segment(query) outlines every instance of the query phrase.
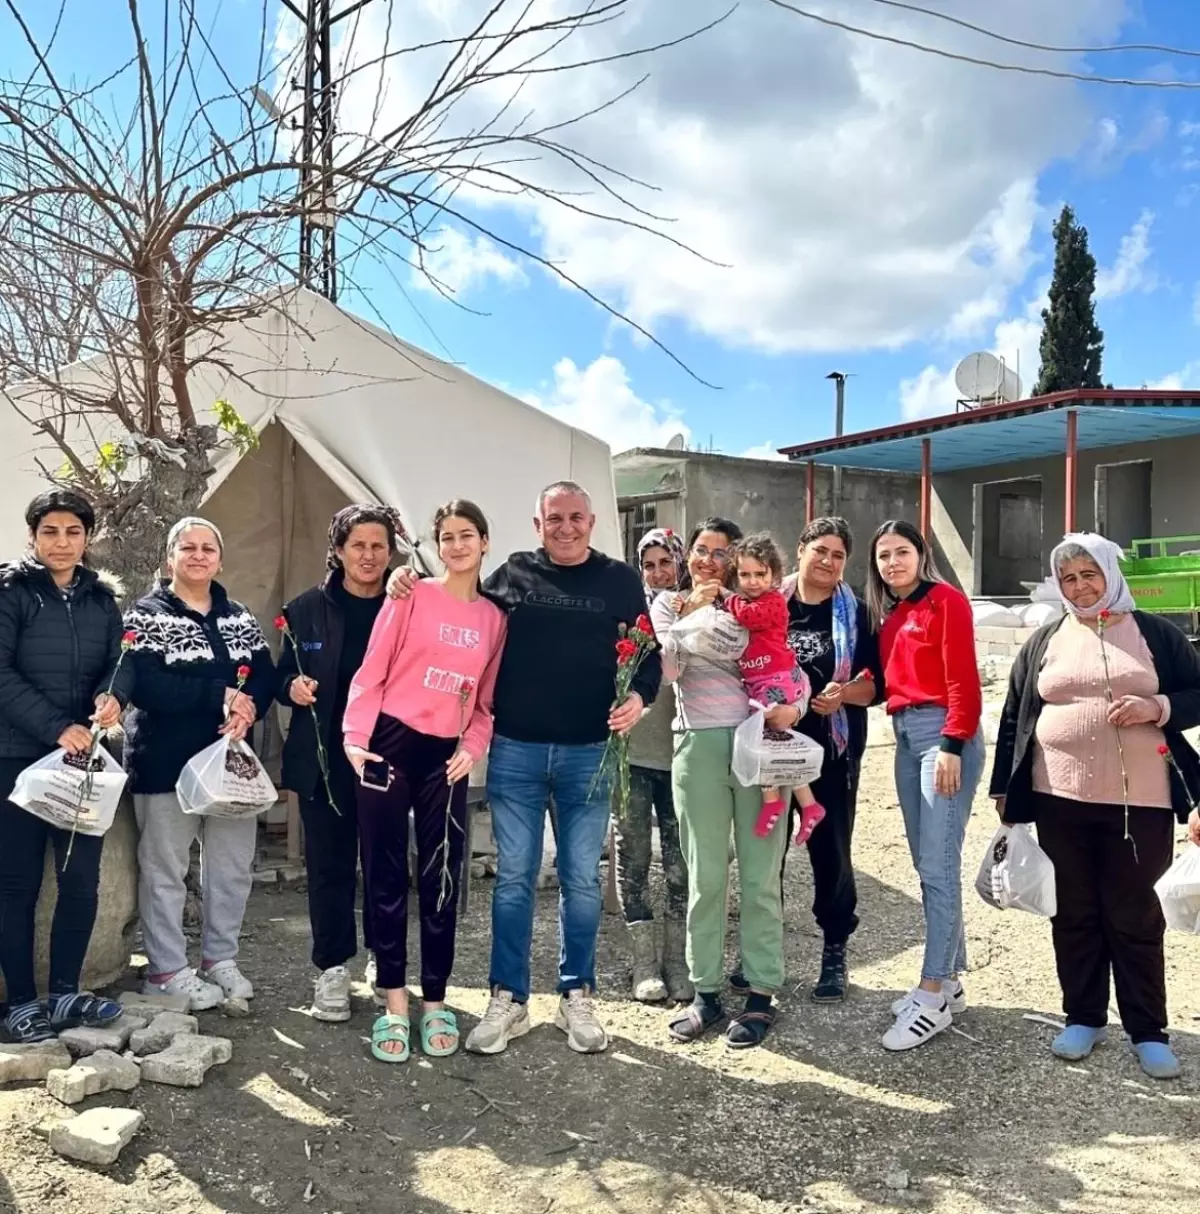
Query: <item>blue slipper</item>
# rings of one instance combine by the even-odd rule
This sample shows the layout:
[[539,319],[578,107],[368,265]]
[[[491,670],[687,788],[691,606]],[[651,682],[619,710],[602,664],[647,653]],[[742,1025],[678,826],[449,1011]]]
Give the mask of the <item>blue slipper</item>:
[[1161,1042],[1150,1041],[1132,1044],[1142,1070],[1150,1077],[1159,1080],[1168,1080],[1178,1078],[1181,1072],[1179,1061],[1168,1044]]
[[1078,1024],[1074,1024],[1066,1027],[1053,1041],[1051,1049],[1055,1056],[1068,1061],[1079,1061],[1089,1056],[1096,1045],[1104,1043],[1107,1037],[1107,1029]]

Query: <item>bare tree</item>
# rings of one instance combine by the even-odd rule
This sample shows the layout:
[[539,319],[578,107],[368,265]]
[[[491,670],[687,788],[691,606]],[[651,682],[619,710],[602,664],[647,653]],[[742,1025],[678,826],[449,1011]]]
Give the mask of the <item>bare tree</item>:
[[[174,519],[197,508],[221,444],[251,445],[255,436],[231,407],[195,398],[196,372],[203,367],[234,371],[222,352],[231,327],[263,315],[308,272],[297,259],[296,229],[303,213],[336,213],[343,272],[371,259],[395,269],[415,269],[444,291],[427,266],[446,218],[541,266],[639,329],[528,244],[501,235],[481,218],[490,212],[465,200],[482,193],[546,202],[664,235],[660,220],[636,203],[641,183],[572,149],[567,141],[578,119],[542,126],[520,105],[527,82],[548,73],[570,76],[606,61],[570,52],[592,29],[622,18],[635,0],[489,0],[473,29],[423,46],[393,45],[390,19],[383,45],[357,45],[350,20],[324,100],[334,115],[343,97],[373,91],[370,117],[355,130],[339,126],[336,146],[316,147],[300,136],[301,103],[293,83],[302,70],[302,41],[268,22],[264,4],[256,71],[243,80],[224,64],[192,0],[127,0],[128,53],[81,86],[56,69],[55,40],[62,21],[96,12],[94,4],[63,5],[46,34],[44,0],[0,0],[0,39],[33,63],[25,78],[0,81],[0,390],[55,454],[41,463],[47,479],[81,486],[97,501],[102,558],[137,587],[152,575],[165,531]],[[421,100],[397,114],[382,85],[391,67],[417,53],[440,64]],[[711,25],[627,51],[620,58],[647,56],[704,33]]]

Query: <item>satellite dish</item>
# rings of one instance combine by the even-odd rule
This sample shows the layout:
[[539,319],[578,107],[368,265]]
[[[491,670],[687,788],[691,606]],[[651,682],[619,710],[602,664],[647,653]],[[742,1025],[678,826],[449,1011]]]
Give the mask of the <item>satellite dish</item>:
[[1003,360],[988,352],[977,352],[967,356],[958,365],[955,371],[955,382],[965,402],[974,403],[1005,403],[1020,400],[1021,386],[1019,376],[1004,364]]
[[686,436],[682,433],[677,433],[670,438],[666,444],[666,449],[673,451],[684,451],[686,444]]

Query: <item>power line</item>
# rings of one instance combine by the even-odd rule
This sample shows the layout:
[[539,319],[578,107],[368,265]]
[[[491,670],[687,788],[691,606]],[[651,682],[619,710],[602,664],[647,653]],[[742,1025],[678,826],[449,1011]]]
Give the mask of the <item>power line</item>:
[[1157,89],[1200,90],[1200,81],[1172,81],[1109,77],[1045,68],[1003,63],[929,46],[918,42],[866,29],[803,9],[785,0],[768,0],[774,5],[804,19],[874,40],[915,50],[922,53],[1003,72],[1033,75],[1092,84]]
[[1053,53],[1093,55],[1107,53],[1119,53],[1144,52],[1195,58],[1200,58],[1200,51],[1163,45],[1138,43],[1077,47],[1042,44],[1010,37],[974,24],[955,16],[901,0],[870,0],[870,2],[931,17],[1006,44],[1028,49]]

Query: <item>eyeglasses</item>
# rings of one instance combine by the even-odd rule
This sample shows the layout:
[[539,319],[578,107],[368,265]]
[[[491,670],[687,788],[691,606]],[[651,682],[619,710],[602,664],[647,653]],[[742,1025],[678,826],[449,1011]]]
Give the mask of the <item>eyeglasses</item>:
[[729,553],[727,549],[720,549],[710,550],[702,545],[697,545],[692,550],[692,555],[701,560],[710,560],[718,564],[726,564],[729,558]]

